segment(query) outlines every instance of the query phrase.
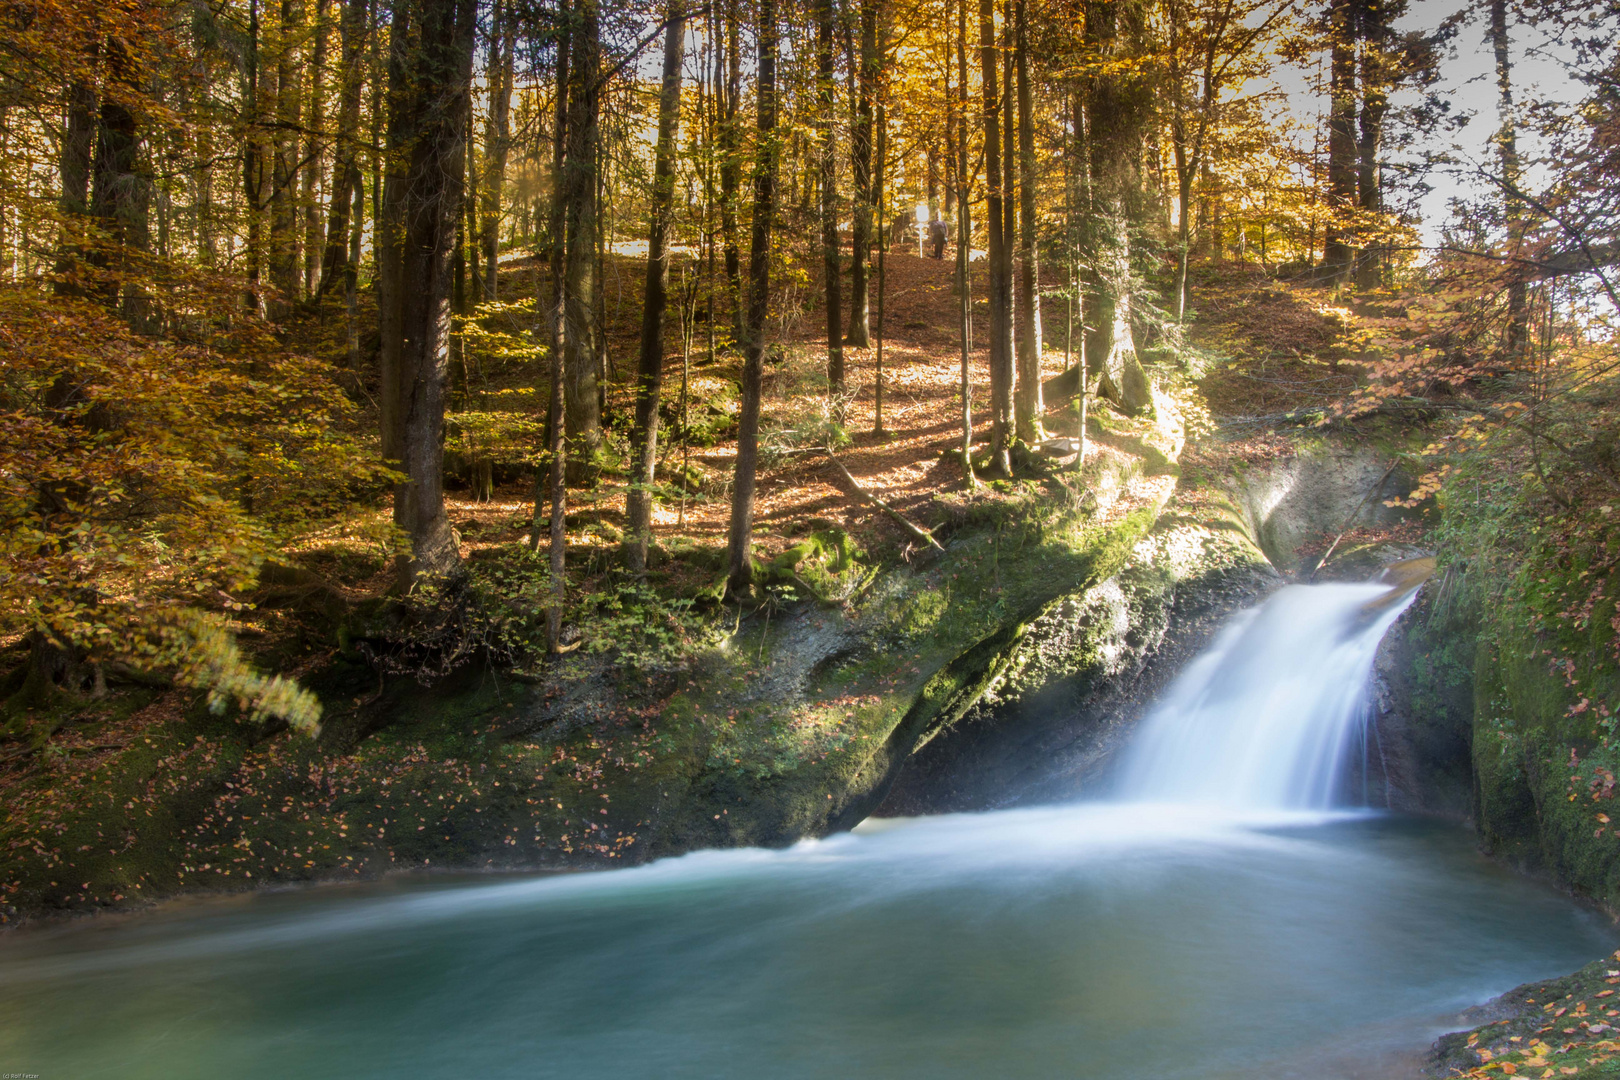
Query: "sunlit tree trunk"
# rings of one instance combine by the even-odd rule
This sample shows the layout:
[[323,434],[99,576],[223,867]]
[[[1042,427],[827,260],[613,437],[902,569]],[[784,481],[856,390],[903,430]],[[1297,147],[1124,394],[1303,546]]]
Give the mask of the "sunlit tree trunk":
[[741,136],[739,114],[741,89],[741,36],[738,0],[724,0],[725,61],[726,78],[719,88],[719,106],[720,204],[724,267],[726,275],[733,336],[740,345],[746,337],[742,308],[741,260],[738,239],[738,209],[741,174]]
[[980,49],[983,97],[984,155],[987,195],[988,269],[989,283],[989,356],[991,383],[992,469],[1002,476],[1011,476],[1013,360],[1011,348],[1011,281],[1007,269],[1002,156],[1001,103],[1001,75],[994,26],[994,0],[979,0]]
[[629,533],[629,559],[632,570],[644,571],[651,531],[652,487],[654,482],[659,430],[659,410],[664,354],[663,322],[667,306],[669,259],[668,246],[674,190],[684,42],[686,23],[682,0],[671,0],[665,39],[643,313],[641,333],[632,456],[634,468],[626,498]]
[[[1364,4],[1361,13],[1360,108],[1357,147],[1358,202],[1364,227],[1377,223],[1383,209],[1383,182],[1380,159],[1383,152],[1385,124],[1389,106],[1388,93],[1398,74],[1387,48],[1393,34],[1390,24],[1391,13],[1385,4]],[[1357,286],[1364,289],[1373,289],[1382,285],[1385,260],[1384,245],[1376,240],[1362,243],[1356,271]]]
[[852,231],[853,245],[850,279],[851,295],[846,343],[860,347],[870,345],[870,307],[869,284],[870,251],[873,238],[873,200],[872,167],[875,97],[880,74],[877,42],[878,0],[861,0],[860,22],[859,87],[855,120],[851,135],[854,194]]
[[837,186],[837,159],[834,119],[836,84],[834,48],[834,0],[816,0],[817,40],[817,123],[820,145],[820,219],[823,263],[826,330],[828,349],[828,381],[830,389],[840,392],[845,386],[845,372],[842,342],[842,301]]
[[968,170],[969,110],[967,44],[969,0],[954,0],[957,10],[955,47],[956,51],[957,84],[955,101],[951,103],[955,129],[958,134],[953,162],[957,227],[956,285],[957,289],[960,351],[961,461],[967,487],[977,487],[972,458],[973,414],[971,368],[972,336],[972,308],[970,262],[972,232],[971,219],[971,188]]
[[746,354],[742,377],[737,459],[728,538],[728,591],[739,598],[752,588],[752,534],[757,462],[757,443],[765,350],[765,325],[769,304],[770,256],[775,197],[777,100],[776,95],[776,69],[778,32],[775,0],[759,0],[757,109],[758,119],[748,305]]
[[1017,85],[1020,234],[1020,279],[1023,302],[1018,310],[1017,367],[1015,414],[1018,438],[1031,445],[1043,438],[1041,419],[1044,409],[1041,381],[1042,337],[1039,284],[1039,262],[1036,229],[1036,176],[1033,131],[1034,124],[1029,66],[1026,0],[1016,0],[1016,71]]
[[1152,410],[1152,391],[1136,353],[1132,322],[1132,226],[1142,203],[1142,146],[1151,116],[1151,91],[1138,65],[1129,63],[1141,54],[1145,29],[1140,8],[1129,0],[1092,0],[1086,7],[1086,39],[1105,65],[1090,81],[1086,112],[1090,189],[1087,251],[1089,264],[1085,351],[1090,367],[1100,373],[1098,392],[1132,415]]
[[[555,655],[560,650],[562,617],[566,596],[566,457],[563,410],[564,386],[563,329],[565,298],[563,272],[566,250],[565,235],[564,172],[567,152],[568,88],[571,78],[571,31],[558,36],[555,74],[551,160],[551,193],[547,224],[548,258],[552,295],[546,326],[548,336],[546,448],[549,467],[537,480],[532,545],[539,546],[541,505],[549,505],[548,552],[551,592],[547,609],[547,651]],[[572,10],[567,0],[562,0],[558,9],[558,24],[566,26]],[[546,497],[540,497],[543,483]]]

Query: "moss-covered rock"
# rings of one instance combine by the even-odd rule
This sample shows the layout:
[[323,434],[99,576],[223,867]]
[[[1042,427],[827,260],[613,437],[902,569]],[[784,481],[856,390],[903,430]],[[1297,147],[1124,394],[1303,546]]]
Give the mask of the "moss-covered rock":
[[1073,796],[1093,790],[1146,707],[1233,611],[1250,604],[1281,580],[1243,531],[1231,527],[1230,507],[1221,502],[1173,503],[1154,530],[1137,542],[1117,574],[1058,597],[999,642],[971,699],[944,713],[921,740],[880,812],[902,814],[978,809]]

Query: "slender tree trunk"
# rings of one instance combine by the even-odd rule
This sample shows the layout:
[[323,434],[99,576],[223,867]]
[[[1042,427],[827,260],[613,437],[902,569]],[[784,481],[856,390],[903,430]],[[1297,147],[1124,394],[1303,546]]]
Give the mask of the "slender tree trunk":
[[757,441],[765,350],[765,326],[769,302],[771,234],[775,209],[776,127],[777,120],[776,73],[778,31],[775,0],[759,0],[758,61],[758,145],[756,153],[746,353],[742,379],[737,460],[728,541],[729,566],[728,587],[731,594],[740,598],[752,588],[752,532],[757,461]]
[[1011,476],[1010,442],[1014,434],[1012,420],[1013,359],[1010,347],[1011,283],[1007,272],[1001,130],[1000,69],[994,29],[994,0],[980,0],[980,51],[983,91],[984,155],[987,192],[989,300],[990,331],[989,342],[992,428],[992,470],[1002,476]]
[[244,84],[246,136],[243,141],[243,194],[246,205],[245,274],[247,282],[244,299],[250,310],[261,315],[267,310],[263,286],[264,271],[269,260],[265,242],[267,213],[273,188],[274,145],[266,130],[269,104],[274,100],[276,91],[273,71],[263,61],[264,34],[258,0],[249,0],[249,36]]
[[1512,90],[1510,46],[1506,0],[1490,0],[1491,33],[1499,95],[1499,126],[1497,143],[1509,261],[1509,283],[1507,289],[1507,316],[1502,339],[1502,353],[1511,362],[1523,361],[1528,343],[1528,292],[1524,274],[1516,261],[1522,257],[1525,231],[1524,217],[1517,193],[1520,182],[1520,167],[1516,141],[1516,122]]
[[870,254],[874,228],[872,172],[874,108],[877,82],[880,76],[877,43],[878,0],[861,0],[860,22],[859,83],[856,113],[851,139],[854,194],[852,235],[853,247],[850,279],[851,297],[846,343],[860,347],[870,345],[870,307],[869,284]]
[[640,350],[632,456],[634,470],[626,497],[629,532],[629,559],[632,570],[644,572],[651,533],[652,488],[655,478],[659,428],[659,406],[664,355],[663,321],[667,305],[669,259],[668,244],[674,190],[684,42],[686,27],[683,0],[671,0],[668,12],[662,78]]
[[836,85],[834,50],[834,0],[816,0],[817,40],[817,123],[820,142],[820,214],[828,352],[828,380],[830,391],[842,391],[845,384],[845,369],[842,342],[842,310],[840,250],[838,223],[837,166],[834,117]]
[[351,206],[364,204],[354,202],[354,192],[362,188],[357,140],[364,69],[361,59],[366,42],[367,0],[349,0],[343,6],[340,23],[340,47],[342,70],[339,98],[332,187],[320,277],[315,293],[318,300],[347,270]]
[[347,327],[347,359],[357,387],[361,381],[360,330],[358,315],[358,277],[361,258],[365,208],[365,194],[357,166],[353,171],[350,191],[353,201],[349,222],[349,252],[342,269]]
[[[548,548],[551,594],[547,612],[547,650],[554,655],[560,651],[562,618],[566,597],[566,455],[564,433],[564,362],[563,349],[565,306],[563,271],[566,254],[564,176],[566,161],[572,30],[559,34],[556,59],[551,172],[552,188],[547,226],[549,250],[548,257],[552,294],[548,325],[548,402],[546,440],[549,466],[546,483],[549,508]],[[572,12],[567,0],[559,4],[558,25],[566,27]],[[541,498],[537,492],[532,544],[538,545]]]
[[734,340],[740,345],[744,344],[747,336],[742,310],[741,260],[738,239],[738,215],[741,174],[741,139],[738,115],[741,92],[741,39],[738,0],[724,0],[726,76],[720,95],[719,148],[720,152],[721,226],[723,241],[723,259],[727,281]]
[[956,284],[959,303],[961,433],[961,461],[966,484],[971,489],[977,486],[972,457],[973,425],[973,405],[971,371],[971,356],[973,341],[970,256],[972,235],[971,214],[971,187],[968,162],[968,145],[970,140],[967,45],[969,0],[954,0],[957,9],[956,40],[957,89],[953,112],[955,129],[958,134],[953,164],[957,223]]
[[400,309],[383,320],[385,356],[395,358],[398,368],[393,380],[400,468],[406,478],[395,490],[395,524],[412,539],[412,557],[402,569],[409,579],[453,573],[460,563],[457,544],[445,511],[443,495],[443,444],[453,250],[464,189],[465,151],[477,9],[476,0],[416,0],[420,24],[408,28],[410,41],[397,43],[390,75],[389,214],[380,227],[401,237],[386,254],[395,264],[387,302]]
[[563,271],[564,293],[564,398],[570,482],[581,483],[595,479],[601,445],[599,365],[601,359],[597,328],[598,177],[600,102],[600,48],[598,0],[581,0],[576,9],[577,25],[570,60],[569,107],[563,181],[566,244]]
[[1019,310],[1019,324],[1015,406],[1018,437],[1028,444],[1034,444],[1044,436],[1041,419],[1044,412],[1041,379],[1041,368],[1043,347],[1040,302],[1038,247],[1036,233],[1036,179],[1034,150],[1032,100],[1029,69],[1026,0],[1016,0],[1016,60],[1018,120],[1019,124],[1020,268],[1023,302]]
[[[1369,5],[1364,17],[1361,65],[1361,104],[1357,145],[1358,167],[1358,201],[1363,221],[1371,225],[1383,210],[1383,189],[1380,157],[1382,153],[1390,83],[1389,59],[1384,49],[1391,34],[1386,6],[1380,4]],[[1358,288],[1375,289],[1382,285],[1384,265],[1383,245],[1375,241],[1363,244],[1356,272]]]
[[1086,308],[1080,267],[1082,230],[1076,219],[1090,210],[1089,141],[1081,89],[1077,83],[1070,95],[1071,123],[1071,143],[1066,148],[1070,182],[1068,186],[1070,255],[1069,284],[1073,299],[1066,331],[1066,350],[1073,347],[1075,322],[1081,326],[1077,352],[1079,445],[1075,466],[1076,472],[1083,471],[1087,450],[1088,405],[1090,381],[1085,326]]
[[325,177],[325,149],[320,142],[325,121],[325,84],[330,32],[329,19],[331,0],[316,0],[315,35],[310,60],[310,94],[302,178],[301,210],[304,218],[303,265],[303,291],[306,296],[315,296],[323,253],[318,194]]
[[875,201],[878,222],[885,228],[879,243],[877,262],[877,310],[875,334],[875,414],[874,433],[883,436],[884,312],[886,296],[886,257],[889,245],[886,208],[887,120],[886,103],[883,98],[884,88],[880,85],[876,113],[876,160],[874,172]]
[[297,193],[299,142],[297,134],[301,121],[301,89],[298,77],[295,35],[301,30],[302,6],[299,0],[281,0],[277,39],[276,89],[276,119],[270,199],[270,270],[272,283],[280,294],[274,309],[277,316],[284,313],[288,302],[297,299],[301,280],[298,255],[299,242]]
[[1358,203],[1357,148],[1355,133],[1356,109],[1356,75],[1354,34],[1351,6],[1356,0],[1332,0],[1330,15],[1331,50],[1328,167],[1328,190],[1329,220],[1324,252],[1323,269],[1328,280],[1341,281],[1349,279],[1355,260],[1352,239],[1354,232],[1351,221]]
[[517,15],[509,2],[498,6],[497,30],[493,37],[494,55],[491,66],[491,93],[490,110],[486,127],[481,201],[480,242],[484,276],[482,298],[486,301],[498,300],[499,232],[502,215],[502,201],[510,148],[510,111],[514,74]]
[[958,115],[955,107],[959,88],[952,86],[953,65],[955,61],[953,54],[954,46],[951,35],[952,27],[950,8],[958,0],[946,0],[946,39],[944,73],[945,120],[944,125],[946,183],[945,184],[944,219],[948,222],[954,219],[957,181],[955,173],[957,157],[956,147],[957,141]]
[[1018,334],[1020,322],[1021,297],[1017,264],[1018,246],[1018,165],[1014,49],[1014,20],[1013,0],[1002,0],[1002,23],[999,54],[1001,64],[1002,150],[1001,154],[1002,184],[1004,278],[1007,292],[1006,347],[1012,374],[1009,384],[1009,394],[1013,402],[1013,425],[1009,441],[1015,437],[1016,425]]

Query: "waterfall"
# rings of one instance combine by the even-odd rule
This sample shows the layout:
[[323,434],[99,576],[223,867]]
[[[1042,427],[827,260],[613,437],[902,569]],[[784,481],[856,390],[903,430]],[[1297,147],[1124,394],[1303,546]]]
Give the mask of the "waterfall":
[[1211,805],[1241,810],[1322,809],[1337,801],[1347,758],[1366,715],[1368,678],[1381,637],[1415,596],[1411,591],[1395,603],[1378,604],[1392,593],[1389,584],[1286,586],[1255,608],[1239,613],[1183,672],[1146,717],[1123,763],[1119,793],[1126,800]]

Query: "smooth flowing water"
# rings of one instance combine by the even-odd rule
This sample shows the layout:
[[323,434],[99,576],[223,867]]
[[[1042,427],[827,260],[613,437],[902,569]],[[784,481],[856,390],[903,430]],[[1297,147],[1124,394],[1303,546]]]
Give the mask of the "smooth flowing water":
[[1390,590],[1379,584],[1332,584],[1282,588],[1259,607],[1238,614],[1185,670],[1143,722],[1123,765],[1120,788],[1122,797],[1261,810],[1325,808],[1341,800],[1346,749],[1354,745],[1364,714],[1366,684],[1381,638],[1414,596],[1369,612]]
[[[1188,709],[1226,727],[1204,767],[1243,771],[1251,753],[1235,750],[1257,724],[1300,762],[1318,761],[1311,739],[1288,740],[1282,719],[1236,708],[1240,684],[1211,675],[1226,663],[1300,683],[1271,697],[1277,708],[1299,712],[1328,664],[1299,650],[1338,647],[1382,631],[1347,603],[1312,605],[1286,591],[1278,597],[1300,623],[1337,625],[1334,633],[1259,633],[1278,612],[1253,613],[1188,672],[1147,726],[1127,772],[1138,800],[867,823],[855,832],[778,851],[711,851],[612,873],[314,890],[185,905],[119,922],[18,937],[0,946],[0,1070],[59,1078],[667,1077],[1084,1078],[1390,1077],[1395,1052],[1421,1048],[1457,1009],[1527,980],[1575,968],[1617,944],[1605,921],[1480,858],[1463,828],[1347,810],[1312,809],[1338,769],[1311,764],[1321,785],[1269,782],[1256,766],[1251,798],[1187,772],[1163,788],[1143,777],[1147,762],[1209,735],[1200,725],[1166,735]],[[1345,691],[1357,699],[1366,663],[1344,657]]]

